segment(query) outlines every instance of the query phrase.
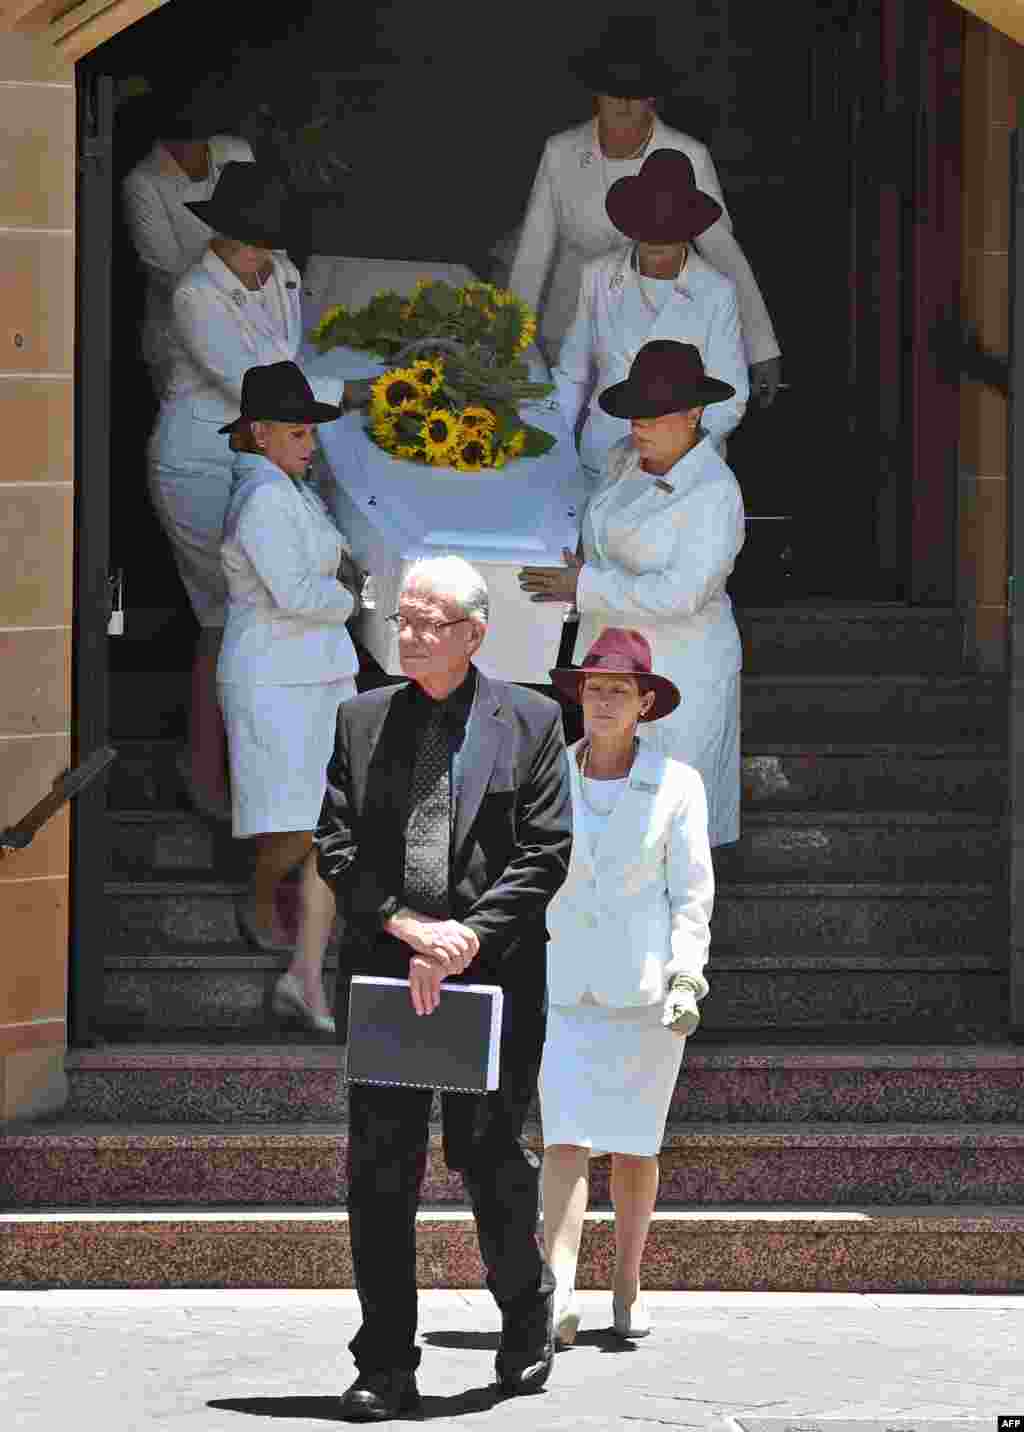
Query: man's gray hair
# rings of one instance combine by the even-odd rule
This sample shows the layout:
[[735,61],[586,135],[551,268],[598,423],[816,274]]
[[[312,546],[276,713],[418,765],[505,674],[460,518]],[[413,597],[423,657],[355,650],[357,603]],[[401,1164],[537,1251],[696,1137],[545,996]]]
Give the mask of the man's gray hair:
[[444,596],[455,602],[465,615],[483,625],[488,622],[489,602],[487,584],[481,573],[464,559],[455,555],[447,555],[442,557],[422,558],[414,562],[408,570],[402,584],[403,591],[413,586],[423,587],[438,595]]

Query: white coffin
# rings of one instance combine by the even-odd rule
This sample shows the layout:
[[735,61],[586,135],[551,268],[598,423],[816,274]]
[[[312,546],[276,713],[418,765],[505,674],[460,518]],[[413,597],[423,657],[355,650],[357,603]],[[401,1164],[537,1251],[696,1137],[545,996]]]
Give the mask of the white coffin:
[[[377,607],[356,619],[357,636],[389,674],[400,674],[396,635],[384,618],[395,609],[403,575],[416,558],[456,553],[474,564],[487,581],[491,601],[488,634],[476,662],[483,671],[500,679],[546,684],[556,659],[566,608],[560,604],[534,604],[521,593],[515,575],[524,564],[560,565],[563,546],[575,550],[585,481],[570,436],[553,400],[523,408],[524,418],[556,435],[558,443],[545,457],[515,461],[498,471],[466,474],[449,469],[423,467],[388,456],[367,438],[363,416],[353,413],[319,429],[320,441],[334,479],[336,517],[359,563],[373,574]],[[410,293],[418,276],[441,278],[460,286],[474,276],[460,265],[316,256],[309,261],[303,284],[305,331],[311,330],[326,307],[339,303],[358,308],[381,288]],[[298,358],[306,373],[350,378],[376,376],[387,366],[364,352],[338,348],[322,355],[305,345]],[[531,377],[547,382],[550,374],[540,353],[530,350]]]

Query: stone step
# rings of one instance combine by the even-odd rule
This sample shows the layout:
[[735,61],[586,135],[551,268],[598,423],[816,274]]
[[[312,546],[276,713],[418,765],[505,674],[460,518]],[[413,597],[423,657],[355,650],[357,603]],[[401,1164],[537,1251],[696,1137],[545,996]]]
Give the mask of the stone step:
[[[1000,878],[1005,860],[1005,840],[1000,817],[985,813],[953,811],[775,810],[755,809],[744,812],[741,841],[716,853],[716,877],[727,883],[745,878],[831,878],[901,880],[958,879],[975,881]],[[118,812],[111,816],[111,875],[117,882],[220,879],[240,884],[250,878],[254,857],[252,842],[233,841],[229,831],[186,813]]]
[[[844,950],[839,946],[791,949],[783,943],[769,949],[753,939],[745,949],[713,948],[710,967],[711,992],[703,1005],[703,1027],[707,1033],[759,1039],[825,1038],[834,1042],[979,1043],[1003,1037],[1008,1021],[1007,955],[1004,948],[888,953],[871,948]],[[250,1042],[281,1038],[284,1028],[293,1039],[295,1024],[284,1025],[268,1012],[269,995],[282,962],[273,956],[207,946],[204,950],[106,956],[104,1016],[99,1031],[111,1040],[169,1040],[232,1037]],[[325,963],[325,986],[330,994],[335,961],[329,953]]]
[[760,743],[755,751],[747,741],[742,764],[744,819],[757,811],[776,812],[798,808],[811,812],[819,810],[939,810],[949,812],[987,812],[998,816],[1005,808],[1008,774],[1006,754],[981,754],[979,748],[888,747],[873,754],[818,750],[812,745],[803,750],[788,744]]
[[[675,1128],[695,1123],[787,1124],[791,1123],[900,1124],[1024,1124],[1024,1049],[1013,1045],[856,1048],[716,1043],[702,1030],[689,1039],[670,1114]],[[338,1124],[346,1117],[343,1051],[333,1046],[280,1044],[259,1046],[125,1045],[70,1051],[65,1061],[69,1092],[66,1116],[80,1122],[231,1124],[240,1122],[269,1127],[282,1123]]]
[[[1008,927],[1007,905],[1002,885],[985,882],[790,879],[771,880],[740,879],[718,883],[712,920],[712,941],[733,948],[753,948],[767,952],[832,947],[850,949],[898,949],[904,954],[949,953],[998,948],[1005,943]],[[200,879],[172,881],[112,881],[107,884],[110,952],[144,955],[245,947],[236,916],[235,899],[245,888],[242,882]]]
[[[895,1129],[858,1124],[764,1126],[715,1123],[668,1129],[662,1148],[659,1206],[773,1204],[827,1206],[866,1202],[878,1205],[979,1203],[1007,1205],[1024,1203],[1024,1125],[903,1125]],[[84,1206],[261,1205],[342,1206],[347,1198],[347,1130],[312,1130],[308,1125],[211,1130],[201,1127],[63,1125],[8,1127],[0,1153],[0,1183],[5,1207]],[[432,1127],[421,1197],[426,1204],[469,1206],[460,1175],[448,1171],[443,1158],[440,1126]],[[608,1204],[610,1160],[605,1157],[590,1161],[590,1198],[596,1204]],[[543,1152],[539,1124],[527,1130],[529,1146]]]
[[956,609],[912,608],[901,605],[838,606],[790,603],[769,608],[737,607],[736,614],[744,652],[744,669],[751,673],[835,672],[956,674],[963,670],[963,624]]
[[[1007,782],[1006,749],[997,744],[924,742],[921,730],[910,744],[886,743],[867,751],[863,741],[847,750],[829,749],[827,743],[744,739],[743,792],[746,809],[786,809],[796,806],[830,810],[910,810],[931,809],[1000,812],[1004,807]],[[174,766],[176,742],[121,741],[117,746],[119,758],[109,772],[108,799],[111,811],[142,823],[144,814],[159,811],[208,831],[216,849],[231,840],[227,830],[192,818]]]
[[1006,861],[1006,840],[999,817],[955,811],[754,811],[744,812],[740,842],[715,853],[716,880],[726,884],[746,879],[793,878],[904,881],[954,880],[971,882],[1000,880]]
[[744,744],[769,740],[809,742],[812,749],[840,745],[855,749],[858,742],[871,747],[880,742],[1005,743],[1007,730],[1008,688],[1004,677],[798,675],[746,675],[742,685],[741,719]]
[[[679,1209],[655,1212],[644,1260],[644,1285],[649,1291],[698,1290],[1017,1294],[1024,1291],[1024,1214],[998,1206],[893,1208],[868,1205],[854,1208],[805,1208]],[[0,1285],[12,1289],[75,1288],[347,1288],[353,1286],[347,1216],[340,1210],[197,1211],[187,1207],[167,1211],[105,1212],[66,1210],[0,1215]],[[417,1282],[421,1288],[476,1288],[484,1286],[474,1224],[467,1210],[424,1210],[417,1218]],[[614,1223],[608,1211],[593,1211],[586,1217],[577,1275],[580,1289],[610,1288],[614,1262]]]

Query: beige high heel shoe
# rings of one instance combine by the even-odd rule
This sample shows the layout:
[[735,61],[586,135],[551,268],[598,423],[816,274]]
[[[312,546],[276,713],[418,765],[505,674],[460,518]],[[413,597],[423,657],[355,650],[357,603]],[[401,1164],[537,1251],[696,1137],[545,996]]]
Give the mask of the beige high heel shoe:
[[301,987],[293,975],[286,972],[279,977],[275,985],[271,1006],[274,1013],[280,1016],[297,1015],[315,1032],[334,1035],[336,1031],[335,1018],[317,1014],[307,1003],[303,995]]
[[625,1339],[634,1339],[648,1336],[651,1331],[651,1320],[649,1312],[641,1297],[638,1287],[636,1299],[628,1305],[623,1298],[613,1294],[612,1306],[613,1316],[613,1329],[616,1335]]
[[574,1290],[571,1290],[564,1302],[559,1301],[557,1293],[553,1319],[554,1339],[556,1350],[570,1347],[574,1343],[581,1319],[581,1314],[576,1299]]

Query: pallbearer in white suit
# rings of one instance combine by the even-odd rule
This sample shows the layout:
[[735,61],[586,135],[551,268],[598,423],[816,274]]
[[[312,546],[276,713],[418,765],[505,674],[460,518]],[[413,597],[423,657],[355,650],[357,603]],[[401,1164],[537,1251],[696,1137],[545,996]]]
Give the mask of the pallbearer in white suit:
[[675,89],[681,76],[662,58],[653,17],[631,14],[611,18],[598,46],[579,55],[570,67],[595,97],[595,118],[547,139],[516,245],[508,285],[538,311],[540,341],[552,365],[558,360],[560,344],[575,314],[582,265],[621,246],[623,237],[606,211],[605,198],[614,181],[637,173],[645,159],[656,150],[671,149],[685,155],[692,164],[698,188],[720,204],[720,214],[697,242],[703,259],[736,283],[746,360],[759,398],[765,405],[773,399],[781,376],[780,349],[757,281],[733,231],[712,158],[705,144],[664,124],[655,112],[655,97]]
[[741,646],[726,585],[744,538],[744,511],[739,486],[702,426],[706,405],[729,400],[732,386],[706,374],[696,347],[659,338],[641,348],[626,379],[599,394],[603,411],[630,420],[631,433],[609,451],[605,478],[590,499],[582,523],[582,559],[565,548],[563,568],[526,567],[519,574],[520,585],[536,601],[574,602],[581,614],[576,653],[587,651],[604,626],[639,628],[652,645],[656,665],[684,694],[679,708],[650,731],[648,741],[701,772],[706,787],[711,845],[733,842],[739,838],[740,750],[739,721]]
[[556,1281],[554,1327],[562,1346],[574,1340],[579,1318],[573,1291],[588,1188],[588,1159],[611,1152],[616,1255],[613,1289],[613,1327],[621,1336],[638,1337],[651,1329],[639,1297],[640,1265],[658,1187],[658,1155],[687,1036],[699,1022],[697,1003],[709,991],[705,975],[714,887],[703,786],[698,772],[655,751],[644,737],[688,696],[667,679],[652,673],[650,646],[636,631],[610,628],[590,647],[579,668],[552,670],[554,684],[582,704],[585,737],[568,751],[574,834],[568,877],[547,908],[549,1019],[539,1082],[545,1151],[543,1174],[545,1252]]
[[[734,283],[707,264],[689,242],[716,220],[721,207],[696,187],[692,165],[686,156],[669,149],[652,152],[637,176],[620,179],[610,188],[605,205],[619,230],[636,241],[584,266],[576,317],[564,340],[554,376],[560,405],[571,432],[596,393],[625,378],[640,347],[649,340],[667,338],[696,345],[707,368],[732,386],[734,396],[717,404],[705,416],[704,428],[719,450],[745,411],[749,387]],[[608,450],[628,432],[628,421],[591,406],[580,440],[580,457],[592,485],[602,475]]]

